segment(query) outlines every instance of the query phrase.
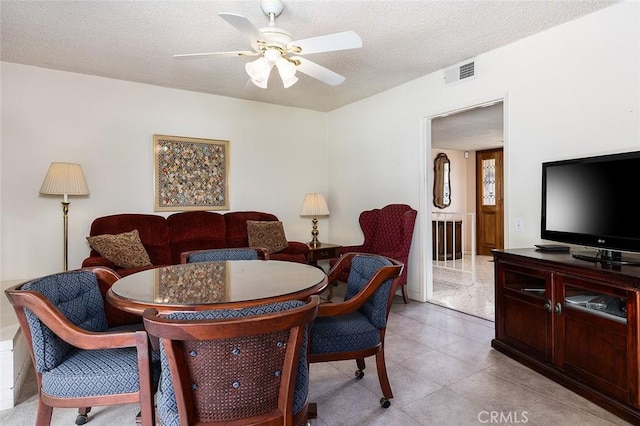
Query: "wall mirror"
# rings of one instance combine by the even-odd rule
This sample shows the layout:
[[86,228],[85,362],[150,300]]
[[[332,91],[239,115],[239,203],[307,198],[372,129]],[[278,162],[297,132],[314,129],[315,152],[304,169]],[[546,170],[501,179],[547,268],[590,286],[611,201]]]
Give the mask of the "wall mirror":
[[434,206],[442,209],[448,207],[451,203],[450,172],[450,161],[445,153],[439,153],[434,160],[434,179],[433,200]]

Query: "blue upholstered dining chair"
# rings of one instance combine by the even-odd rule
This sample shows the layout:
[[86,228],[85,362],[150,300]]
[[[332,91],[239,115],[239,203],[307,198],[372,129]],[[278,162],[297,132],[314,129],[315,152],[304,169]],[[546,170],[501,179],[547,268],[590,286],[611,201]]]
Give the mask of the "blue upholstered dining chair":
[[147,333],[140,327],[136,330],[108,329],[103,302],[95,273],[87,271],[73,271],[46,276],[8,289],[5,292],[14,308],[23,334],[28,343],[37,381],[39,396],[36,425],[50,425],[53,407],[83,407],[75,423],[82,424],[87,421],[86,413],[93,406],[139,403],[141,408],[141,420],[143,425],[155,425],[155,415],[153,399],[159,376],[159,353],[152,354]]
[[378,377],[383,394],[380,403],[385,409],[391,405],[389,399],[393,397],[387,374],[384,353],[384,339],[388,317],[400,276],[404,265],[399,261],[378,255],[351,253],[344,254],[329,272],[328,282],[332,282],[342,273],[344,268],[350,268],[344,301],[335,303],[325,303],[319,306],[317,317],[311,327],[310,362],[320,362],[355,359],[358,368],[355,374],[359,380],[364,376],[365,358],[375,354]]
[[265,260],[269,260],[269,255],[266,249],[257,247],[242,247],[240,248],[231,248],[209,249],[183,252],[181,255],[181,263],[183,264],[187,263],[220,261],[235,260],[256,260],[260,259]]
[[292,425],[305,424],[307,419],[309,381],[307,355],[308,324],[315,318],[320,297],[313,295],[307,302],[293,300],[261,305],[240,309],[228,309],[160,314],[154,309],[147,309],[143,315],[145,327],[151,336],[159,337],[162,367],[161,382],[157,398],[158,415],[163,426],[218,423],[249,424],[255,425],[270,424]]

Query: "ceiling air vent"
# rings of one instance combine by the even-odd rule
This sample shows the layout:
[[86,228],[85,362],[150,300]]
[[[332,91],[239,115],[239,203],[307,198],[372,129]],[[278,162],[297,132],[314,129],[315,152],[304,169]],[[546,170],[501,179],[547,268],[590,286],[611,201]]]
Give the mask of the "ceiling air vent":
[[446,84],[455,82],[475,76],[475,61],[471,61],[446,69],[444,72],[444,76]]

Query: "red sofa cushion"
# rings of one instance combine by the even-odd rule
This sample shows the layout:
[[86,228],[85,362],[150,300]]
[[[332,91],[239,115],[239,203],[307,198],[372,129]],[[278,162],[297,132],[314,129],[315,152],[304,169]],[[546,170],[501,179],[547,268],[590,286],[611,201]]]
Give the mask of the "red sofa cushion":
[[226,228],[224,215],[215,212],[197,211],[190,211],[173,214],[166,218],[169,229],[169,237],[173,264],[179,264],[181,252],[206,249],[227,248],[226,235]]

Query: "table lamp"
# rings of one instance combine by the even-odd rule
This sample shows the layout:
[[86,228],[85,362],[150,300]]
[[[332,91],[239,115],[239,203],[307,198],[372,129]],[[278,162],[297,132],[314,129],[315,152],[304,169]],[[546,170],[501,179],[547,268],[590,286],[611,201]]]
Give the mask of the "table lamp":
[[39,192],[44,195],[63,195],[62,207],[63,211],[63,231],[64,235],[63,246],[63,270],[68,271],[68,211],[69,207],[68,196],[89,195],[89,190],[80,164],[53,162],[50,166]]
[[307,193],[304,199],[300,216],[308,216],[312,217],[313,228],[311,233],[313,238],[308,244],[313,248],[320,247],[321,244],[317,237],[319,233],[317,227],[317,216],[328,216],[330,213],[327,204],[323,195],[319,193]]

